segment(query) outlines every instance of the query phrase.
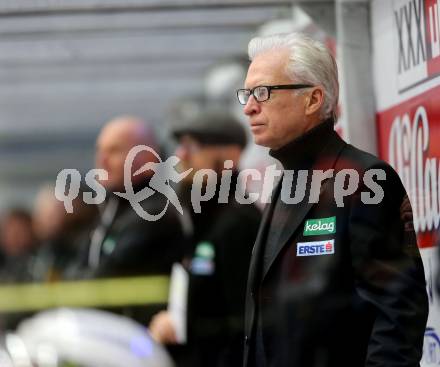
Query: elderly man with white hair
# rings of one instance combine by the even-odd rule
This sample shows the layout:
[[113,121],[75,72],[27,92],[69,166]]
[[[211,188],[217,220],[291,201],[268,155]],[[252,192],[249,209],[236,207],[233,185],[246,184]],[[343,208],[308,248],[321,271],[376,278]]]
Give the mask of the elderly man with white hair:
[[254,38],[249,45],[250,64],[245,82],[245,88],[237,91],[238,100],[243,105],[256,143],[270,148],[270,154],[281,162],[283,169],[279,184],[274,188],[271,199],[265,210],[250,265],[246,305],[244,366],[286,366],[419,367],[428,309],[424,272],[411,220],[412,214],[405,190],[396,172],[385,162],[344,142],[334,130],[338,101],[338,75],[336,62],[324,45],[301,34],[285,34]]

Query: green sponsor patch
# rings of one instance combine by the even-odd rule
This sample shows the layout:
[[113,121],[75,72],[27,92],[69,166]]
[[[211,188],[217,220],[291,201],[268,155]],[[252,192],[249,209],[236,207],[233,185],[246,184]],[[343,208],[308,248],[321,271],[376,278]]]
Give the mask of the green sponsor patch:
[[310,219],[306,221],[303,234],[304,236],[321,235],[332,234],[336,232],[336,218],[334,215],[333,217],[313,219]]
[[195,257],[199,258],[208,259],[213,259],[215,256],[215,251],[214,246],[211,242],[204,241],[197,244],[195,252]]
[[116,240],[111,237],[107,237],[103,243],[102,248],[103,246],[103,251],[106,255],[110,255],[114,250],[116,246]]

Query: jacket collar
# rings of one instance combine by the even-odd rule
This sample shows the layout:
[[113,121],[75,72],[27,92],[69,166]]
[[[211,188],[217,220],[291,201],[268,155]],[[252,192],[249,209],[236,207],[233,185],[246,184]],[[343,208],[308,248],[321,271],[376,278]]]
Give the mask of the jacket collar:
[[270,150],[269,154],[276,159],[280,161],[284,168],[291,170],[308,169],[313,166],[330,137],[334,132],[334,120],[331,118],[322,122],[291,142],[276,150]]

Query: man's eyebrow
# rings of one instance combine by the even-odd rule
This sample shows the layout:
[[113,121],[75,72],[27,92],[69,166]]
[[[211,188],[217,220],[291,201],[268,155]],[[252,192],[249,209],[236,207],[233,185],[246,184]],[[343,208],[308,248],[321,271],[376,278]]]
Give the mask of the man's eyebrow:
[[250,87],[245,88],[247,87],[244,88],[246,89],[253,89],[257,87],[269,85],[271,84],[266,83],[259,82],[252,84],[252,86]]

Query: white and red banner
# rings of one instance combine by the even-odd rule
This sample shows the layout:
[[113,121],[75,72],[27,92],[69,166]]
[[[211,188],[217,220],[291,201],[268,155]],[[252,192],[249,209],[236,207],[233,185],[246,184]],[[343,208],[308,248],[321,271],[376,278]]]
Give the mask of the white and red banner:
[[440,299],[435,286],[438,276],[438,250],[436,246],[440,229],[440,0],[372,0],[371,12],[374,80],[377,111],[377,125],[379,156],[391,164],[398,172],[410,197],[413,209],[415,227],[424,264],[427,281],[427,289],[430,300],[430,312],[425,339],[422,366],[440,366]]
[[393,10],[396,30],[395,34],[398,47],[398,82],[399,92],[401,93],[440,74],[440,25],[439,20],[440,0],[403,0],[401,1],[395,1]]

